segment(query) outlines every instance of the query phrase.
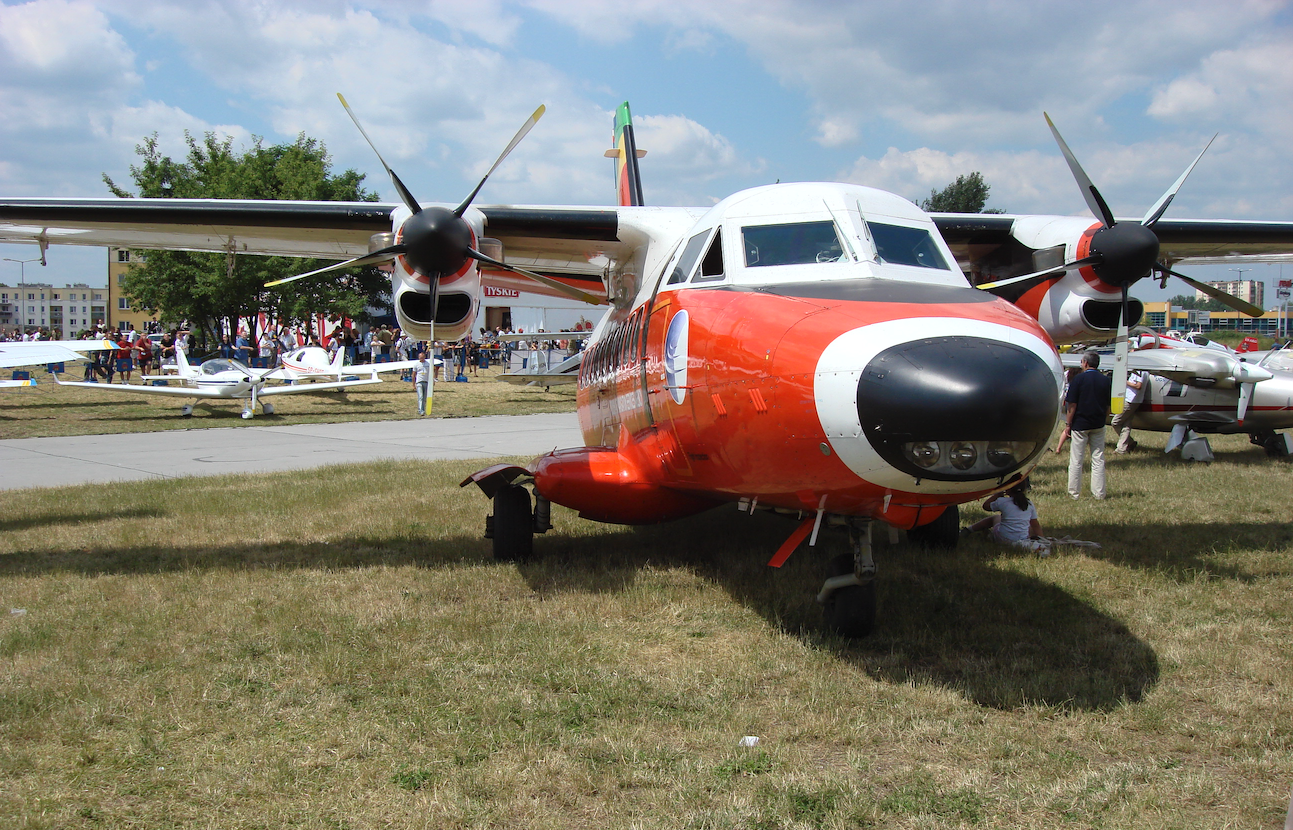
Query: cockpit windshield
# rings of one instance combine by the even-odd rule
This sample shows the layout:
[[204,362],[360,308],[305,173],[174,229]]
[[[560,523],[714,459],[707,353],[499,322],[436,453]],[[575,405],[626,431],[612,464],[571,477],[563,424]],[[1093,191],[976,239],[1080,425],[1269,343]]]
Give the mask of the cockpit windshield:
[[829,221],[806,222],[742,227],[742,233],[746,267],[755,267],[837,262],[843,258],[843,250],[833,222]]
[[894,225],[867,220],[867,226],[881,260],[886,263],[942,270],[950,270],[948,265],[929,232],[922,228]]
[[200,369],[201,374],[206,375],[213,375],[224,372],[245,372],[246,368],[240,362],[231,359],[215,358],[206,361],[201,364]]

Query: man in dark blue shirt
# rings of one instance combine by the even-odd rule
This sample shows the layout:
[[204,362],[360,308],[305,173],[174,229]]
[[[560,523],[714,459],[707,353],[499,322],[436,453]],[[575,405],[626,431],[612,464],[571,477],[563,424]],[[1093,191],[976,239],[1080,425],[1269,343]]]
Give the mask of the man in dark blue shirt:
[[1082,359],[1083,371],[1072,379],[1065,397],[1067,428],[1070,434],[1070,454],[1067,491],[1073,499],[1078,499],[1081,491],[1084,456],[1089,446],[1091,459],[1091,493],[1098,499],[1106,498],[1106,489],[1104,465],[1105,431],[1111,396],[1111,379],[1098,371],[1099,355],[1087,352]]

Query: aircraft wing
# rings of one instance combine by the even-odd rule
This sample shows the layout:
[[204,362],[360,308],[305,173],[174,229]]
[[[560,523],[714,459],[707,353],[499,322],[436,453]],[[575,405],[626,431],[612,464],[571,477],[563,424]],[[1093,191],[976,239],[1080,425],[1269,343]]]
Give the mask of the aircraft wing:
[[[1241,360],[1239,356],[1211,349],[1197,348],[1190,349],[1172,348],[1168,349],[1148,349],[1131,352],[1127,355],[1127,371],[1139,371],[1166,377],[1186,385],[1232,388],[1237,381],[1257,382],[1270,376],[1260,371],[1257,363]],[[1061,354],[1061,362],[1067,368],[1081,367],[1081,353]]]
[[[1163,218],[1154,225],[1154,232],[1160,240],[1160,256],[1172,262],[1187,260],[1213,261],[1233,257],[1247,257],[1257,261],[1263,257],[1293,254],[1293,222],[1169,219]],[[1050,219],[1071,218],[1004,214],[955,214],[935,213],[930,215],[960,263],[977,260],[995,248],[1011,243],[1017,223],[1041,224]],[[1140,218],[1117,220],[1139,224]]]
[[568,385],[576,382],[585,352],[580,352],[567,358],[560,363],[542,372],[534,371],[530,372],[506,373],[499,375],[499,379],[515,385],[537,385],[546,386]]
[[120,348],[117,344],[104,340],[92,341],[34,341],[0,342],[0,368],[4,368],[76,361],[85,359],[84,351],[90,351]]
[[32,380],[0,380],[0,388],[34,387],[38,384],[33,378]]
[[397,205],[373,203],[179,199],[137,199],[95,198],[91,199],[12,199],[0,201],[0,241],[198,251],[224,251],[232,247],[238,253],[345,259],[366,254],[370,235],[391,230],[390,215]]
[[[112,198],[48,199],[29,198],[0,200],[0,242],[127,247],[131,248],[245,253],[342,260],[365,255],[371,235],[391,231],[391,215],[399,205],[387,203],[174,199],[124,199]],[[486,235],[501,242],[505,261],[604,295],[601,279],[609,267],[630,256],[642,233],[624,233],[622,215],[627,212],[641,215],[631,225],[667,223],[673,215],[698,216],[701,211],[678,208],[640,208],[535,206],[475,206],[483,214]],[[482,268],[486,287],[541,293],[552,291],[526,278]]]
[[263,387],[257,392],[258,397],[273,395],[296,394],[301,394],[348,388],[354,386],[369,385],[382,382],[378,377],[347,381],[312,383],[295,383],[288,385]]
[[228,398],[217,389],[186,386],[179,387],[107,383],[75,382],[64,382],[55,375],[55,380],[58,385],[88,388],[113,393],[150,395],[177,396],[191,398]]

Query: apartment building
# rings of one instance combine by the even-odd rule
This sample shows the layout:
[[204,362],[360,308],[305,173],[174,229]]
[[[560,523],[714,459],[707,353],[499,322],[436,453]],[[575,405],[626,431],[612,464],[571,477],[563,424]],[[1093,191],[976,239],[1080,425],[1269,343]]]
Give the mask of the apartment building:
[[43,327],[56,339],[75,339],[80,332],[90,329],[95,323],[107,321],[106,289],[79,283],[60,286],[44,283],[28,283],[17,286],[0,284],[0,328],[7,330],[16,329],[26,332]]

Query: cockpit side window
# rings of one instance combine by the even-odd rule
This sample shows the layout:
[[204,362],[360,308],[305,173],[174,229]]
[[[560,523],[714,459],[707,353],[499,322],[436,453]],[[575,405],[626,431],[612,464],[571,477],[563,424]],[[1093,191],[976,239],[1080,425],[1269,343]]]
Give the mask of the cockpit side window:
[[725,275],[724,262],[722,250],[722,233],[721,228],[716,232],[702,261],[698,271],[692,279],[693,283],[722,280]]
[[746,267],[756,267],[833,262],[843,259],[843,249],[832,221],[819,221],[755,226],[747,226],[742,229]]
[[887,224],[873,221],[867,221],[867,226],[876,247],[877,253],[884,263],[903,265],[941,270],[950,270],[946,262],[929,232],[925,229]]
[[684,282],[687,280],[708,236],[711,231],[707,230],[694,236],[689,240],[669,277],[667,284],[671,285]]

